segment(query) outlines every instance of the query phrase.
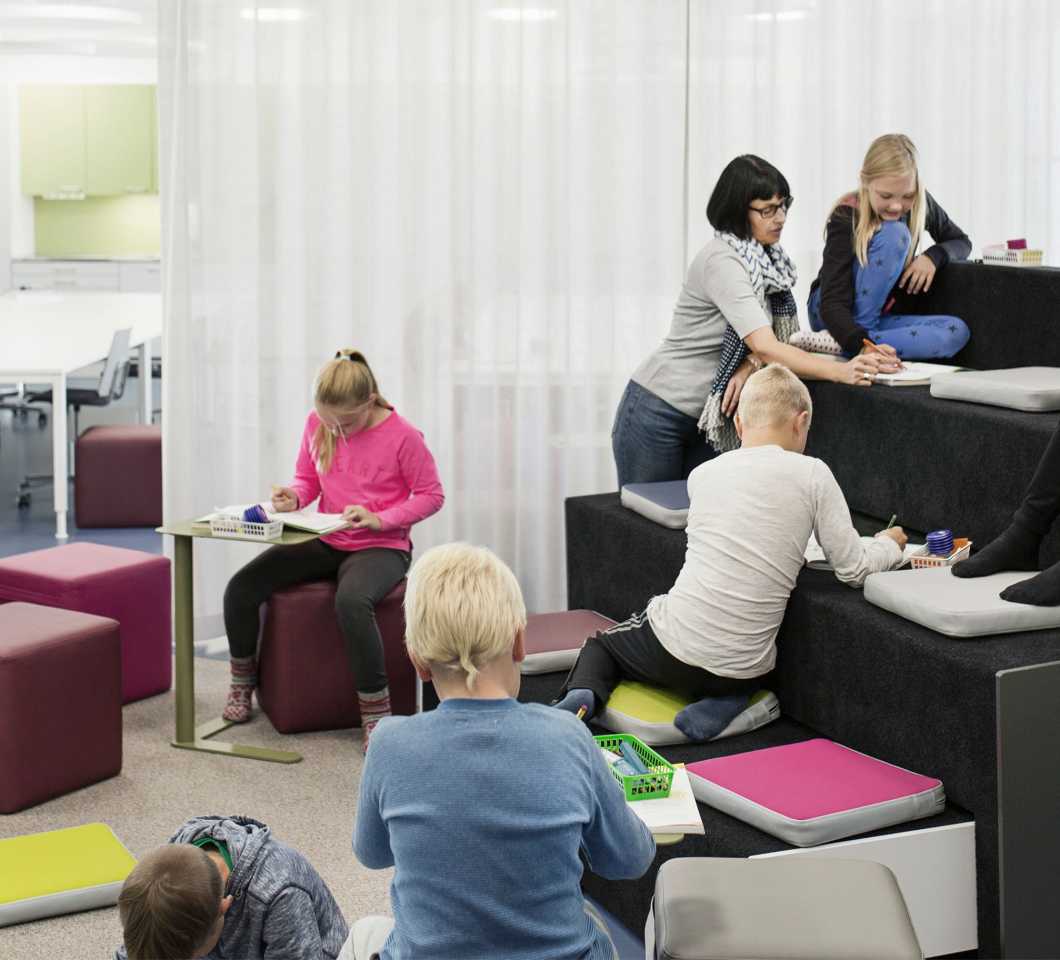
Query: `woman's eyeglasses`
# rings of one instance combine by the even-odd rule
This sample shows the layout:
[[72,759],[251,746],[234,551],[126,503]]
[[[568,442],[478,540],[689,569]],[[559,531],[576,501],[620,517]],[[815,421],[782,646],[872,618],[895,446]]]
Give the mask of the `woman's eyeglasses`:
[[782,200],[780,204],[771,204],[761,207],[749,206],[749,209],[755,212],[765,220],[770,220],[775,218],[780,211],[787,213],[794,201],[794,197],[788,196]]

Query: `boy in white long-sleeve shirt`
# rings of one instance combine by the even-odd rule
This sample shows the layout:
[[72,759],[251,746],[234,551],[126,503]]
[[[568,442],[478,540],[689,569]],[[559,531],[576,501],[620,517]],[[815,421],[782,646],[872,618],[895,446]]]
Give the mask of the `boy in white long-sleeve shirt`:
[[871,544],[863,541],[853,526],[845,499],[828,465],[804,454],[812,413],[812,401],[804,384],[783,366],[771,365],[747,379],[735,419],[742,447],[697,467],[688,478],[689,506],[685,563],[669,593],[652,598],[645,611],[588,640],[566,683],[558,707],[575,711],[584,706],[589,718],[604,705],[618,682],[627,678],[665,687],[698,702],[679,715],[677,725],[692,739],[711,739],[745,706],[777,659],[775,640],[812,531],[841,581],[859,587],[870,573],[898,567],[907,537],[898,526],[880,532]]

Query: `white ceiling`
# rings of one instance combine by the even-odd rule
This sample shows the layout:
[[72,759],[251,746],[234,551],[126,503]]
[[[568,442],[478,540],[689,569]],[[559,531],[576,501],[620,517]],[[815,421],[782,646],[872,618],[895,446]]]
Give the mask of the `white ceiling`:
[[154,59],[157,55],[157,0],[16,0],[0,0],[0,57],[27,55],[68,55]]

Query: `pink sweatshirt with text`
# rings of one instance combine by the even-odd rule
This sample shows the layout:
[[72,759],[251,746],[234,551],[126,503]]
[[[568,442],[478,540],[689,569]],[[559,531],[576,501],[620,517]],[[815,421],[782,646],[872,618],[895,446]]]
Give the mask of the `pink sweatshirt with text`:
[[341,513],[348,505],[361,505],[379,516],[383,527],[378,531],[366,528],[341,530],[320,538],[336,549],[353,551],[377,546],[411,552],[410,527],[435,513],[443,506],[444,497],[435,462],[420,431],[394,411],[378,425],[345,438],[335,437],[335,453],[330,469],[321,476],[313,458],[312,443],[320,419],[314,410],[308,415],[296,463],[294,480],[289,485],[297,494],[301,509],[320,496],[319,511],[326,513]]

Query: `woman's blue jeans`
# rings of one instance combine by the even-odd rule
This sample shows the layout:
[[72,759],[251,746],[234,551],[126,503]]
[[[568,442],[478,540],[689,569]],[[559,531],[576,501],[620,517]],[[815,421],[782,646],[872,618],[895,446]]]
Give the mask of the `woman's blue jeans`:
[[[970,339],[970,331],[966,324],[957,317],[945,315],[886,315],[882,313],[894,287],[903,272],[911,241],[909,229],[902,221],[887,221],[879,228],[870,242],[864,267],[856,258],[853,267],[854,303],[854,320],[867,331],[872,340],[893,346],[901,358],[912,360],[944,359],[954,356]],[[820,286],[811,293],[808,305],[811,328],[815,330],[825,329],[820,314]]]
[[685,479],[695,467],[715,456],[716,452],[699,430],[697,419],[678,410],[638,384],[630,380],[625,389],[617,411],[612,432],[612,444],[620,488],[627,484]]

